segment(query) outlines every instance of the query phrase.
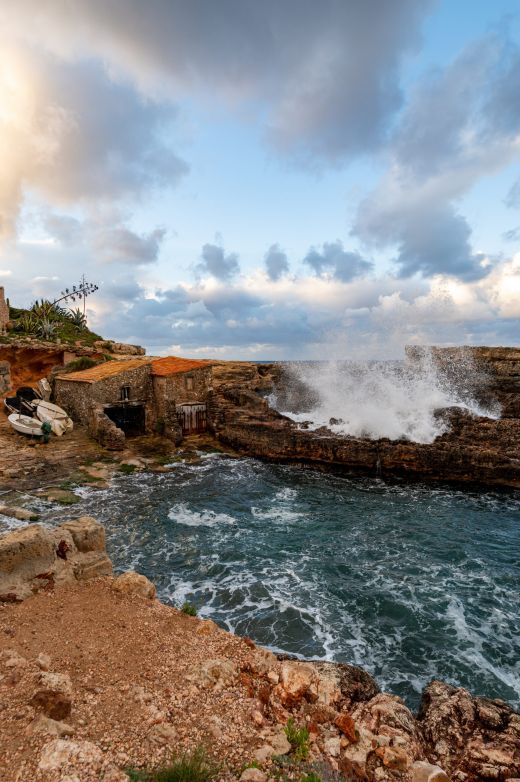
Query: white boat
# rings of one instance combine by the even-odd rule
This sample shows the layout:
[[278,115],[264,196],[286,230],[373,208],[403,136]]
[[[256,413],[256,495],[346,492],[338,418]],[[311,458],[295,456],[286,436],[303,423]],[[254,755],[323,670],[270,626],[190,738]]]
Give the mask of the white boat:
[[71,431],[73,427],[73,422],[64,410],[58,406],[50,402],[43,400],[35,400],[32,404],[38,419],[42,422],[48,422],[51,426],[52,431],[56,436],[61,436],[67,431]]
[[42,422],[34,418],[17,413],[13,413],[8,416],[8,420],[12,427],[18,432],[25,435],[39,437],[43,436]]

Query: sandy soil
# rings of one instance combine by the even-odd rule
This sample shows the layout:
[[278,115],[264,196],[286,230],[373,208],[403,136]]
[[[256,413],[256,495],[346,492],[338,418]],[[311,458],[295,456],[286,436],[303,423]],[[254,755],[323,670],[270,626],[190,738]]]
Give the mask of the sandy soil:
[[[69,674],[72,682],[72,711],[65,721],[73,728],[73,742],[90,741],[102,752],[103,762],[92,775],[80,775],[81,782],[101,779],[110,762],[120,769],[131,766],[151,768],[168,760],[173,753],[205,745],[222,765],[221,777],[236,776],[265,740],[269,726],[256,724],[253,716],[258,706],[251,690],[250,678],[244,673],[256,653],[246,641],[220,630],[214,623],[192,618],[171,607],[133,595],[120,595],[110,588],[111,579],[100,579],[83,584],[63,587],[53,592],[41,592],[20,605],[0,605],[0,779],[5,782],[52,782],[63,779],[60,773],[38,769],[43,747],[53,739],[47,735],[31,734],[31,725],[39,712],[31,704],[39,674],[37,658],[42,654],[50,656],[50,671]],[[228,661],[223,680],[213,680],[204,667],[208,660]],[[26,661],[5,663],[13,652],[17,652]]]

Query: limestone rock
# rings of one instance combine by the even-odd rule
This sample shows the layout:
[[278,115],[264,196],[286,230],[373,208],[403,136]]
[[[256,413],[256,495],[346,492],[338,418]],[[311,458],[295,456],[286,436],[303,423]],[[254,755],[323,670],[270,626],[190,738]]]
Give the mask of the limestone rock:
[[67,521],[60,525],[60,529],[67,530],[71,535],[77,550],[81,552],[90,552],[94,551],[105,552],[105,531],[102,525],[97,522],[93,517],[88,516],[84,516],[74,520]]
[[28,733],[32,734],[41,733],[59,737],[72,736],[74,733],[74,728],[67,723],[50,718],[42,714],[35,718],[32,723],[28,727]]
[[111,574],[112,566],[104,548],[104,531],[102,526],[88,516],[66,523],[50,530],[37,524],[28,526],[0,537],[0,601],[19,601],[42,589],[52,589],[55,585],[105,575]]
[[341,749],[341,745],[339,737],[331,737],[324,741],[324,749],[325,753],[331,757],[335,758],[339,757]]
[[450,782],[449,778],[441,768],[424,761],[416,761],[412,767],[412,782]]
[[290,752],[292,748],[290,743],[287,738],[285,731],[280,731],[270,738],[270,743],[273,749],[275,755],[286,755]]
[[359,739],[359,732],[356,727],[355,723],[351,716],[347,713],[343,711],[335,720],[335,724],[339,729],[348,739],[352,743],[356,743]]
[[103,762],[103,755],[100,749],[92,743],[87,741],[82,741],[74,742],[61,739],[57,739],[44,746],[41,754],[38,768],[42,771],[58,771],[71,766],[76,770],[86,766],[93,770],[100,770]]
[[69,716],[72,706],[72,684],[68,674],[43,672],[38,675],[37,682],[37,687],[31,700],[31,704],[40,709],[46,716],[59,721]]
[[16,650],[12,649],[4,649],[0,654],[0,663],[4,668],[9,669],[22,668],[28,665],[27,659],[20,655]]
[[137,595],[143,598],[150,599],[154,599],[156,595],[156,587],[144,575],[131,571],[127,571],[113,580],[112,589],[121,593]]
[[4,505],[0,505],[0,514],[20,520],[27,521],[34,521],[38,518],[38,514],[33,511],[20,507],[8,506]]
[[216,658],[207,660],[202,663],[198,671],[193,678],[204,687],[208,688],[212,687],[218,691],[231,684],[236,680],[238,673],[236,666],[229,660]]
[[297,704],[309,691],[311,687],[315,682],[315,674],[312,666],[306,663],[302,663],[290,661],[284,661],[281,667],[280,682],[275,689],[276,693],[284,705]]
[[50,656],[43,653],[40,653],[36,659],[36,665],[43,671],[49,671],[51,664],[51,660]]
[[248,768],[240,775],[240,782],[267,782],[267,775],[259,769],[255,768]]
[[520,775],[520,716],[503,701],[472,697],[468,691],[434,680],[424,689],[418,719],[418,723],[428,749],[428,759],[434,764],[438,763],[451,778],[460,773],[466,774],[468,782],[479,780],[508,779]]
[[155,743],[165,746],[173,746],[178,739],[177,732],[172,724],[164,722],[152,726],[148,737]]

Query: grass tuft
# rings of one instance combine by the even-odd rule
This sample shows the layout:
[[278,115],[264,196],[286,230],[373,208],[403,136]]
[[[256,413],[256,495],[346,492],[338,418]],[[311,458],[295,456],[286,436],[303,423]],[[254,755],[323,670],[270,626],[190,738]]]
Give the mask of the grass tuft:
[[292,716],[288,721],[287,726],[283,729],[291,746],[294,758],[299,761],[306,759],[309,753],[309,732],[308,728],[304,726],[300,727],[297,726]]
[[169,765],[154,771],[141,771],[133,769],[127,769],[125,772],[132,782],[208,782],[214,777],[218,770],[207,758],[203,748],[197,748],[194,752],[178,757],[174,757]]
[[197,614],[197,608],[194,604],[187,602],[186,602],[181,606],[181,611],[185,614],[191,616],[196,616]]

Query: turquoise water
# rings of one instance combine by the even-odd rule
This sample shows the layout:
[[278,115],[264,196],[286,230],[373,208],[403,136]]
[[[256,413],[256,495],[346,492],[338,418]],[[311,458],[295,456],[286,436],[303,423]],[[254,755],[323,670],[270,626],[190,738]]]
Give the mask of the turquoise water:
[[[116,477],[109,491],[86,490],[81,504],[70,515],[92,514],[106,525],[109,552],[118,570],[135,568],[156,582],[160,598],[177,605],[188,599],[198,605],[200,614],[272,648],[307,657],[333,659],[361,665],[375,676],[382,687],[402,696],[414,708],[423,685],[434,676],[467,687],[474,692],[520,704],[520,501],[520,492],[480,492],[444,486],[389,484],[373,479],[348,479],[313,471],[213,455],[203,456],[199,464],[177,464],[171,473]],[[44,515],[56,519],[56,511],[49,508]]]

